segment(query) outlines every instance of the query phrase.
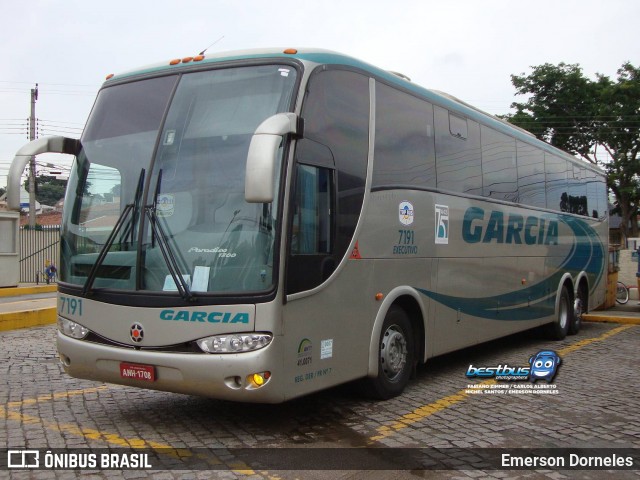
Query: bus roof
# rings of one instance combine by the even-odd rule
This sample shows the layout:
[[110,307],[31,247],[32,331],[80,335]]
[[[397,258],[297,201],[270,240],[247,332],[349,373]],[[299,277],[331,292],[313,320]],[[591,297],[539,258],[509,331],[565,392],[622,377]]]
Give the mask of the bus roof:
[[603,173],[600,168],[553,146],[539,139],[529,132],[475,107],[447,93],[422,87],[412,82],[404,75],[385,70],[350,56],[333,51],[313,48],[285,49],[270,48],[268,49],[256,49],[221,52],[176,59],[109,76],[104,86],[142,76],[156,75],[176,71],[189,70],[217,63],[266,59],[293,59],[318,64],[342,65],[363,70],[386,82],[442,107],[509,135],[523,142],[531,144],[552,154],[557,155],[587,168]]

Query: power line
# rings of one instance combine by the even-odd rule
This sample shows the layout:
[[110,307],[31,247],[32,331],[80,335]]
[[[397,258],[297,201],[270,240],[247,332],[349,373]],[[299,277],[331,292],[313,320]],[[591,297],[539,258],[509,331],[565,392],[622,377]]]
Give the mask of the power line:
[[[57,83],[40,83],[39,81],[39,85],[55,86],[59,86],[82,87],[95,87],[95,84],[79,84]],[[12,81],[0,80],[0,84],[7,83],[11,83],[31,85],[34,83],[31,81]]]

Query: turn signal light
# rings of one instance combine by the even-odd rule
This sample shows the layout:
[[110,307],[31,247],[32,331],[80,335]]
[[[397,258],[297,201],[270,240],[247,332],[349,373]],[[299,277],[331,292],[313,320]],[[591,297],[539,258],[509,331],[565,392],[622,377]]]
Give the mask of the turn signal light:
[[255,388],[259,388],[267,383],[271,376],[271,372],[267,371],[265,372],[261,372],[252,374],[247,377],[247,382],[251,387]]

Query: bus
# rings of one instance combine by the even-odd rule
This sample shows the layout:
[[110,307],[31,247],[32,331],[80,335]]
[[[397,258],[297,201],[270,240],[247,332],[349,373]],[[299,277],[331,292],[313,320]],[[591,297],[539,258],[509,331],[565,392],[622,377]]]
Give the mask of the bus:
[[539,326],[554,340],[579,332],[583,314],[604,302],[608,234],[607,189],[603,172],[511,125],[449,95],[417,86],[405,77],[328,50],[285,49],[230,52],[184,58],[108,77],[100,90],[80,140],[49,137],[23,147],[16,159],[49,151],[75,154],[64,205],[59,273],[57,347],[64,370],[72,377],[241,402],[277,403],[351,381],[362,381],[366,393],[384,400],[402,393],[418,365],[435,356]]

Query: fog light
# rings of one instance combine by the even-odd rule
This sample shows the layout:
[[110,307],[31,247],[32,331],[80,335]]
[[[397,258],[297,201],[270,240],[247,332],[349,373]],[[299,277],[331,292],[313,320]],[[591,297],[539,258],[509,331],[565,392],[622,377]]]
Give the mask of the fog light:
[[262,372],[252,374],[247,377],[247,382],[250,388],[259,388],[267,383],[271,376],[271,373],[268,371]]

